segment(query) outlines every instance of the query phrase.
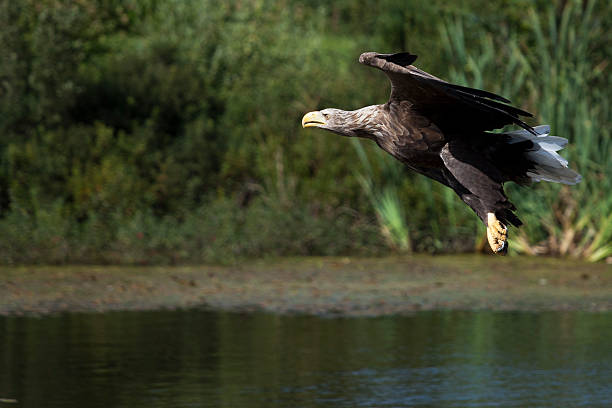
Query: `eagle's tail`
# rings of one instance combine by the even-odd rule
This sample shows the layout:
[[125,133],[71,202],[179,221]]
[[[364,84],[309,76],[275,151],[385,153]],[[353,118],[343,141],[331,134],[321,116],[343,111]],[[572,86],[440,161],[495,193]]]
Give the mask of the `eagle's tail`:
[[534,130],[539,134],[535,136],[526,130],[521,130],[504,133],[506,145],[521,145],[525,147],[522,149],[522,157],[526,163],[519,177],[521,182],[533,182],[546,181],[562,183],[572,185],[581,181],[582,176],[573,170],[568,168],[568,161],[559,155],[557,151],[561,150],[567,143],[567,139],[556,136],[550,136],[550,127],[546,125],[535,126]]

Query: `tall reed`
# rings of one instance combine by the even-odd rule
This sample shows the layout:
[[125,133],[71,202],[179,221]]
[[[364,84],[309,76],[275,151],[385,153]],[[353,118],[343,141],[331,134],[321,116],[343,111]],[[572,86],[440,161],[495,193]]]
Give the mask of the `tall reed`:
[[[526,11],[529,25],[528,32],[520,36],[510,33],[501,41],[492,34],[481,36],[477,44],[468,44],[465,35],[465,23],[461,18],[445,22],[440,29],[440,36],[445,54],[451,62],[446,78],[452,82],[490,90],[518,101],[526,101],[523,107],[535,113],[538,123],[551,124],[553,133],[569,139],[571,145],[565,150],[571,165],[583,175],[583,181],[576,186],[563,186],[551,183],[541,183],[525,189],[511,184],[506,189],[519,208],[519,215],[526,223],[512,239],[511,248],[518,253],[565,255],[596,261],[612,256],[612,143],[610,137],[610,72],[605,70],[608,60],[596,57],[594,51],[606,34],[601,17],[595,13],[596,6],[609,11],[610,7],[594,1],[571,0],[559,12],[552,3],[541,15],[532,7]],[[418,176],[410,187],[412,196],[418,197],[419,209],[425,213],[427,220],[408,228],[415,220],[406,218],[402,209],[411,204],[401,199],[406,188],[403,175],[391,158],[379,153],[375,154],[376,165],[384,169],[377,174],[360,143],[354,142],[363,169],[360,173],[360,181],[375,210],[383,233],[395,247],[402,247],[409,232],[414,236],[426,231],[433,248],[443,250],[466,238],[466,230],[479,241],[485,228],[451,190],[423,177]]]
[[460,19],[441,27],[446,52],[457,68],[450,70],[449,80],[473,86],[491,89],[507,97],[529,101],[526,108],[536,113],[538,123],[550,124],[553,133],[568,138],[571,145],[565,150],[571,165],[583,175],[584,179],[579,185],[570,187],[547,183],[526,189],[511,185],[506,188],[519,207],[519,212],[526,225],[520,231],[511,248],[523,253],[566,255],[597,261],[612,255],[612,182],[609,177],[612,173],[612,142],[610,138],[610,74],[605,72],[608,60],[594,58],[594,51],[600,39],[606,35],[599,16],[594,12],[598,2],[573,0],[568,2],[560,12],[551,4],[545,13],[537,14],[534,8],[527,10],[531,42],[519,42],[516,37],[511,37],[501,44],[494,43],[492,35],[483,37],[475,50],[468,51],[463,37],[463,24]]
[[402,172],[400,166],[384,157],[382,152],[376,151],[373,155],[382,174],[380,183],[375,182],[373,176],[374,169],[361,143],[355,139],[351,139],[363,169],[356,175],[375,211],[380,226],[381,232],[391,247],[403,252],[412,251],[410,232],[405,214],[404,207],[399,198],[398,191],[402,183]]

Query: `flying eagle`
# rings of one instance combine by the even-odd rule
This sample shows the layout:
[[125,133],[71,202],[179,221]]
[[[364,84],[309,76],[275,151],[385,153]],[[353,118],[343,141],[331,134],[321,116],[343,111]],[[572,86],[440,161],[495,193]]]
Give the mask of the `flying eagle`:
[[[550,135],[550,126],[532,127],[523,122],[520,116],[531,117],[531,113],[509,105],[510,101],[493,93],[448,83],[412,65],[418,56],[407,53],[384,54],[369,52],[360,55],[359,62],[382,70],[391,82],[391,96],[386,104],[367,106],[351,112],[332,108],[307,113],[302,120],[302,127],[317,127],[345,136],[371,139],[381,148],[413,170],[448,186],[474,211],[487,227],[488,242],[494,253],[507,253],[507,225],[521,226],[522,222],[514,213],[516,209],[504,193],[503,183],[512,181],[521,185],[542,181],[577,184],[582,176],[567,167],[567,161],[556,153],[568,143],[566,139]],[[519,125],[523,130],[500,133],[487,132],[511,124]]]

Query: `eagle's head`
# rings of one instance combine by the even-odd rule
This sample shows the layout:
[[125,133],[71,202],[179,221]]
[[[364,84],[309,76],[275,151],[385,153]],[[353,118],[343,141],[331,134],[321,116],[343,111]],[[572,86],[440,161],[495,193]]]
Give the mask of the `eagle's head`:
[[304,115],[302,119],[302,125],[304,128],[315,127],[323,129],[345,136],[353,136],[373,139],[382,135],[384,131],[381,121],[384,119],[385,112],[381,105],[372,105],[357,110],[349,111],[339,109],[331,108],[310,112]]
[[319,111],[315,111],[305,114],[302,119],[302,128],[315,127],[331,131],[338,134],[346,136],[355,136],[353,129],[353,119],[349,112],[333,108],[329,108]]

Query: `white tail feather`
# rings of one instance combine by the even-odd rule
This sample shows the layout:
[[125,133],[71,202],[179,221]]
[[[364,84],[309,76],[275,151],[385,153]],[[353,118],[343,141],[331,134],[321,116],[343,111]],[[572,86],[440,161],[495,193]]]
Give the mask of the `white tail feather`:
[[567,184],[575,184],[581,181],[581,175],[568,168],[568,161],[562,157],[556,152],[562,149],[567,143],[567,139],[556,136],[550,136],[550,127],[546,125],[535,126],[534,130],[538,133],[537,137],[526,130],[515,131],[504,133],[511,138],[508,144],[512,144],[528,140],[533,142],[533,147],[524,153],[531,162],[535,163],[535,168],[525,174],[534,182],[544,181],[557,182]]

